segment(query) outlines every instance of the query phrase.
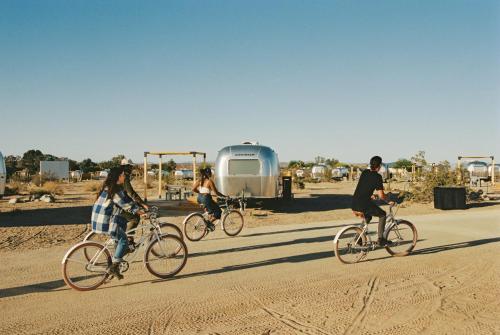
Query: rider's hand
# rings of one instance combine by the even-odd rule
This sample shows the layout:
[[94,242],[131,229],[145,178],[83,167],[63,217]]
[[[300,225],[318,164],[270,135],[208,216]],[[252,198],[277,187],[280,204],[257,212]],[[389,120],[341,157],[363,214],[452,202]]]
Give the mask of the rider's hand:
[[149,211],[150,208],[149,207],[147,204],[142,204],[142,207],[147,211]]
[[135,213],[141,216],[143,216],[147,213],[143,210],[139,210]]
[[372,200],[377,200],[378,198],[378,196],[374,194],[372,194],[371,197]]
[[392,206],[396,203],[393,201],[389,201],[388,204]]

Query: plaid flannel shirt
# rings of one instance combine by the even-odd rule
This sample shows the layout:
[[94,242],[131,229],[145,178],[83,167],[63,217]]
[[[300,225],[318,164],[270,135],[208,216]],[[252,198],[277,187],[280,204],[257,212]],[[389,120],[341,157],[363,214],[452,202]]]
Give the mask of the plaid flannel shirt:
[[99,196],[93,206],[91,219],[92,225],[92,229],[94,232],[107,234],[114,236],[118,226],[125,230],[127,222],[125,218],[119,215],[125,210],[134,214],[141,208],[135,204],[133,200],[129,198],[123,190],[118,191],[114,196],[113,199],[108,199],[107,189],[105,189]]

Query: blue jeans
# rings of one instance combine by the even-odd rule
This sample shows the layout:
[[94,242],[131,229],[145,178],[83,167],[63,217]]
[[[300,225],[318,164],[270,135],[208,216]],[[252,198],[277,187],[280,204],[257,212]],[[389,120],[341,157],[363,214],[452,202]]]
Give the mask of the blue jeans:
[[115,240],[117,240],[117,244],[114,256],[113,257],[113,262],[117,262],[121,261],[123,256],[125,255],[128,250],[128,241],[127,236],[125,232],[122,228],[118,227],[117,226],[116,234],[114,237]]
[[213,215],[216,219],[220,219],[221,218],[221,214],[222,212],[219,206],[215,203],[210,195],[206,194],[198,194],[197,200],[199,204],[202,204],[206,209],[208,213]]

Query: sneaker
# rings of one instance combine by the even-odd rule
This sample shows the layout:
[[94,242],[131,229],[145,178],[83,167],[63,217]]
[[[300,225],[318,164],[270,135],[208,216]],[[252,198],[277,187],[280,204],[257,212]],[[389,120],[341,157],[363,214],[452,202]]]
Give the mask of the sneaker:
[[212,233],[215,229],[215,225],[213,223],[209,222],[207,222],[207,229],[211,231]]
[[115,277],[120,280],[124,278],[122,274],[120,272],[120,268],[119,270],[120,263],[118,262],[114,262],[107,270],[108,274],[109,274]]
[[393,242],[384,238],[378,238],[378,242],[379,246],[389,246],[393,244]]

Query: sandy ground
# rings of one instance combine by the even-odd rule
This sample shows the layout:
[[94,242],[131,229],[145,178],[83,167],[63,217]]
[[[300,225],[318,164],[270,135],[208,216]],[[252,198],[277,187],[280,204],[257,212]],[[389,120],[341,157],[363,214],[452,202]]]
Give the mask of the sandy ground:
[[[50,204],[39,202],[18,203],[14,205],[8,204],[9,197],[0,200],[0,253],[4,250],[20,250],[46,248],[56,245],[64,245],[69,246],[82,239],[88,230],[92,203],[95,199],[95,192],[89,191],[88,187],[91,182],[64,184],[64,195],[56,196],[56,202]],[[267,201],[251,204],[245,218],[247,227],[252,227],[327,221],[331,220],[348,219],[352,217],[352,213],[350,209],[351,197],[356,184],[351,182],[307,184],[304,190],[294,190],[295,198],[292,202],[274,201]],[[178,211],[177,202],[155,201],[157,194],[157,188],[148,189],[148,198],[154,204],[160,206],[163,220],[171,222],[180,226],[185,216],[193,211],[198,210],[197,206],[191,206]],[[399,211],[400,215],[439,213],[431,204],[409,204],[403,203]],[[493,208],[498,202],[485,202],[472,205],[481,206],[486,210]],[[142,196],[142,184],[137,183],[136,188]],[[403,189],[406,185],[391,185]]]
[[[2,280],[0,284],[0,334],[100,334],[104,333],[139,334],[494,334],[500,333],[500,260],[500,206],[495,202],[478,204],[465,211],[436,211],[429,205],[412,205],[401,209],[398,215],[414,222],[420,234],[417,248],[411,256],[399,258],[390,257],[384,249],[370,252],[366,260],[356,265],[342,265],[335,257],[332,250],[333,235],[342,227],[355,221],[347,206],[353,185],[343,183],[310,185],[298,194],[293,206],[279,205],[250,208],[245,218],[248,223],[239,237],[227,238],[219,229],[200,242],[188,243],[190,257],[184,270],[171,280],[158,280],[147,272],[141,262],[133,263],[122,281],[113,280],[92,292],[77,292],[66,287],[61,277],[61,260],[68,247],[81,239],[87,227],[90,200],[45,208],[25,208],[12,212],[3,201],[0,205],[0,248]],[[169,211],[168,221],[179,221],[186,213]],[[85,197],[85,193],[73,195],[64,196]]]

